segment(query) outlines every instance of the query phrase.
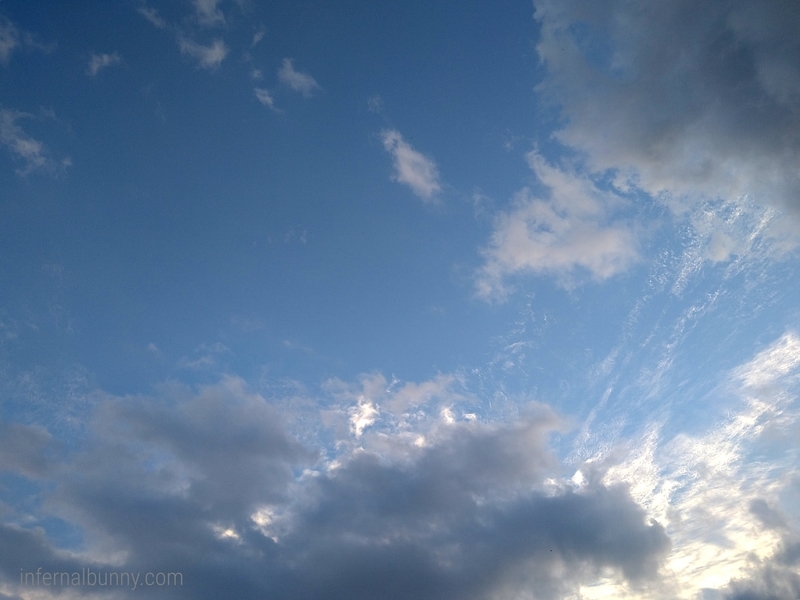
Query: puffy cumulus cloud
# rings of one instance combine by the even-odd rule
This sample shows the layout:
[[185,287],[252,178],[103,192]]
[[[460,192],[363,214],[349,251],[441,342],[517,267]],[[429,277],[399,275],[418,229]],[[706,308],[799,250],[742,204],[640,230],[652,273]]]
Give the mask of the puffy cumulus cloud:
[[691,0],[633,3],[620,0],[535,0],[535,15],[542,28],[537,49],[548,71],[538,90],[561,108],[567,123],[556,135],[559,140],[585,153],[592,171],[616,170],[619,184],[635,186],[654,196],[670,199],[678,211],[682,202],[691,205],[702,197],[736,201],[745,195],[760,204],[769,204],[800,215],[800,60],[800,14],[793,0],[738,0],[731,2],[696,3]]
[[210,45],[206,46],[185,38],[180,38],[178,40],[181,53],[190,56],[198,61],[200,67],[210,70],[215,70],[220,65],[227,55],[229,50],[222,39],[216,39]]
[[[99,403],[83,443],[47,471],[52,488],[42,509],[81,529],[85,540],[80,547],[65,547],[39,529],[0,525],[0,570],[3,592],[38,599],[70,590],[19,585],[20,569],[75,573],[86,566],[95,571],[181,573],[184,585],[146,590],[163,598],[216,598],[233,594],[238,598],[419,598],[435,600],[519,597],[562,598],[601,575],[618,578],[632,588],[643,588],[655,582],[670,542],[663,528],[646,517],[625,486],[596,484],[579,489],[554,481],[558,466],[548,447],[548,438],[562,423],[547,407],[537,406],[510,423],[444,422],[428,443],[399,458],[387,452],[363,448],[338,454],[334,464],[304,447],[285,431],[277,410],[236,378],[194,391],[176,386],[164,388],[157,397],[107,397]],[[372,375],[355,384],[330,384],[345,395],[359,388],[391,400],[406,386]],[[417,383],[401,404],[418,405],[443,392]],[[114,588],[115,597],[133,597],[143,591]],[[401,437],[387,430],[387,444]],[[113,591],[81,588],[80,593]],[[439,390],[451,385],[442,379]]]
[[394,168],[393,180],[408,186],[414,194],[426,201],[434,201],[436,195],[441,189],[438,170],[434,161],[416,150],[404,140],[401,134],[396,130],[384,130],[381,134],[384,149],[392,155]]
[[584,271],[596,280],[604,280],[628,269],[638,259],[637,242],[633,225],[614,218],[615,211],[624,204],[620,195],[600,190],[588,176],[571,169],[563,169],[548,163],[535,151],[528,155],[530,165],[540,182],[548,188],[549,196],[541,199],[526,187],[516,195],[512,209],[495,217],[494,228],[489,245],[483,251],[485,263],[478,273],[477,286],[479,296],[485,299],[502,299],[510,292],[505,281],[507,277],[522,273],[550,274],[556,276],[562,285],[573,285],[577,272]]
[[295,70],[293,59],[288,58],[284,58],[282,65],[278,72],[278,77],[280,81],[294,91],[299,92],[304,98],[309,98],[322,89],[321,87],[312,76]]
[[90,59],[87,69],[87,74],[90,76],[95,76],[101,70],[114,65],[121,63],[121,56],[115,52],[112,54],[93,54]]

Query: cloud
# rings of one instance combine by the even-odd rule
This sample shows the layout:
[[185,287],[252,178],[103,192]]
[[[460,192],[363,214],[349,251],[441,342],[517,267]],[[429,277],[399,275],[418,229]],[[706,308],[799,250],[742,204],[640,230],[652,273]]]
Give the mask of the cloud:
[[260,103],[269,108],[276,111],[278,110],[275,104],[275,99],[267,89],[261,88],[255,88],[254,90],[257,98]]
[[578,270],[586,271],[594,280],[602,281],[625,271],[638,259],[637,242],[633,226],[623,221],[613,219],[614,210],[624,203],[615,193],[599,190],[587,175],[550,165],[535,151],[528,155],[529,163],[540,182],[548,188],[550,194],[542,199],[525,188],[516,195],[512,209],[496,216],[490,244],[483,251],[485,263],[478,272],[477,283],[478,295],[487,300],[504,298],[510,291],[504,280],[509,276],[523,273],[548,274],[556,276],[562,285],[571,285]]
[[19,31],[13,23],[5,17],[0,14],[0,63],[7,65],[12,54],[20,45],[20,36]]
[[166,22],[159,14],[157,9],[144,5],[137,7],[137,11],[158,29],[164,29],[168,26]]
[[215,70],[225,58],[229,51],[227,47],[222,39],[216,39],[209,46],[204,46],[193,41],[180,37],[179,42],[181,53],[188,55],[198,60],[200,67],[210,70]]
[[113,54],[92,54],[87,69],[87,74],[94,77],[100,70],[120,63],[122,59],[118,53],[114,52]]
[[14,23],[4,16],[0,14],[0,64],[7,65],[13,53],[22,47],[33,48],[40,50],[46,53],[54,50],[54,44],[47,45],[37,41],[36,36],[20,30]]
[[284,58],[282,66],[278,72],[278,77],[280,81],[294,91],[301,93],[303,97],[308,98],[312,97],[314,93],[322,89],[313,77],[305,73],[299,72],[294,69],[293,59],[288,58]]
[[23,163],[23,167],[17,170],[18,175],[26,175],[37,170],[54,170],[69,166],[72,162],[67,158],[63,159],[60,165],[50,158],[43,143],[28,135],[19,124],[20,120],[37,118],[33,115],[8,109],[0,108],[0,144],[8,150],[12,156]]
[[744,197],[800,215],[800,37],[800,15],[793,0],[741,0],[725,3],[697,3],[690,0],[673,0],[643,4],[613,0],[536,0],[536,18],[542,26],[537,50],[548,72],[537,90],[561,109],[567,124],[555,134],[558,140],[586,154],[592,172],[616,171],[618,181],[668,201],[677,210],[706,198],[737,201]]
[[[583,465],[575,481],[601,481],[606,487],[628,481],[632,498],[669,531],[673,550],[665,559],[665,571],[676,574],[664,580],[665,589],[672,585],[670,597],[734,599],[791,598],[785,593],[798,583],[796,567],[800,550],[796,525],[782,512],[780,498],[796,496],[797,466],[793,454],[800,416],[796,401],[800,373],[800,339],[790,331],[726,375],[722,394],[739,398],[738,406],[728,411],[725,417],[697,435],[681,434],[665,440],[663,427],[653,424],[631,445],[602,451]],[[607,583],[596,590],[612,596],[623,595],[615,583]]]
[[201,23],[208,25],[224,24],[225,20],[223,13],[218,7],[220,0],[193,0],[195,7],[196,14]]
[[[596,485],[579,490],[552,480],[559,467],[547,446],[550,434],[562,426],[560,419],[545,406],[536,406],[510,423],[455,422],[441,425],[426,445],[401,453],[354,447],[329,459],[303,445],[285,431],[281,413],[236,377],[194,391],[174,384],[164,386],[156,397],[101,397],[87,425],[87,437],[62,458],[48,457],[49,464],[36,468],[50,478],[46,498],[33,520],[52,515],[82,532],[81,548],[67,547],[41,530],[0,525],[0,572],[4,592],[28,596],[34,591],[18,584],[20,569],[75,572],[86,566],[94,570],[182,572],[184,585],[168,590],[173,598],[216,598],[235,588],[237,598],[425,598],[433,600],[535,596],[545,600],[562,598],[603,573],[636,588],[656,581],[670,542],[662,526],[649,521],[623,485]],[[389,398],[396,394],[375,374],[357,385],[339,384],[341,394],[360,389]],[[402,393],[422,404],[439,393],[420,383]],[[385,447],[405,443],[402,432],[384,432]],[[117,588],[118,597],[131,597],[142,592]],[[39,587],[35,592],[46,598],[51,590]],[[441,380],[440,391],[452,385]]]
[[384,130],[381,134],[384,147],[392,156],[395,171],[391,179],[409,186],[414,194],[426,201],[433,201],[436,195],[441,189],[438,170],[434,161],[430,158],[417,151],[403,139],[402,135],[396,130]]
[[29,477],[38,477],[44,474],[47,464],[45,450],[51,440],[51,436],[44,428],[37,426],[30,426],[19,424],[7,424],[0,422],[0,471],[8,471],[17,472]]

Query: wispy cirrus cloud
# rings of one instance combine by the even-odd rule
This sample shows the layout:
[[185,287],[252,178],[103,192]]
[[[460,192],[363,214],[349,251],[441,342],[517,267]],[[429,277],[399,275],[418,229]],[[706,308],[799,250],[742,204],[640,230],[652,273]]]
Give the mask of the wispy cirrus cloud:
[[109,54],[92,54],[87,69],[87,75],[94,76],[100,71],[114,65],[120,64],[122,60],[121,56],[116,52]]
[[190,56],[198,61],[199,66],[208,70],[216,70],[228,54],[229,50],[222,39],[216,39],[210,44],[205,46],[186,38],[181,37],[178,41],[181,53]]
[[21,162],[23,166],[17,170],[18,175],[26,175],[37,170],[55,169],[69,166],[71,162],[67,157],[59,163],[50,157],[44,144],[40,141],[27,134],[19,122],[27,119],[36,119],[34,115],[9,109],[0,108],[0,144],[11,154],[13,158]]
[[12,54],[21,44],[19,29],[9,20],[0,14],[0,63],[7,65]]
[[202,24],[211,26],[225,23],[225,18],[223,13],[218,7],[220,0],[193,0],[197,17]]
[[525,273],[553,275],[564,286],[572,285],[582,270],[598,282],[625,271],[638,259],[637,240],[633,226],[620,219],[614,220],[614,212],[624,201],[611,191],[600,190],[588,176],[571,169],[550,165],[537,151],[528,154],[529,164],[539,180],[549,191],[545,197],[538,197],[526,187],[516,195],[512,208],[496,216],[491,241],[483,251],[485,262],[477,274],[477,293],[486,300],[502,300],[510,291],[506,278]]
[[434,160],[416,150],[404,140],[399,131],[392,129],[382,131],[381,137],[385,150],[390,153],[393,159],[394,173],[391,179],[409,187],[414,194],[426,201],[434,202],[438,193],[441,189],[438,170]]
[[275,100],[271,93],[267,89],[261,88],[255,88],[254,90],[256,97],[261,104],[275,111],[279,111],[275,103]]
[[298,92],[306,98],[309,98],[322,89],[313,77],[305,73],[298,71],[294,68],[294,61],[290,58],[284,58],[282,65],[278,72],[278,77],[280,81],[294,91]]
[[158,29],[164,29],[167,27],[167,23],[160,15],[157,9],[143,4],[137,8],[137,12],[145,18]]
[[34,48],[46,53],[52,51],[56,45],[52,44],[44,44],[38,41],[34,35],[18,28],[11,20],[0,14],[0,64],[7,65],[10,60],[12,55],[20,48]]

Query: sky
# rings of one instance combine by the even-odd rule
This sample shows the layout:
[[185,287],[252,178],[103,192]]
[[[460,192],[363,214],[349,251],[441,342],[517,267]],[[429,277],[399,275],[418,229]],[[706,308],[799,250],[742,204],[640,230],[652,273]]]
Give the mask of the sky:
[[72,3],[0,0],[0,600],[71,598],[442,600],[798,600],[800,592],[800,15],[795,0],[613,0],[385,1],[135,0]]

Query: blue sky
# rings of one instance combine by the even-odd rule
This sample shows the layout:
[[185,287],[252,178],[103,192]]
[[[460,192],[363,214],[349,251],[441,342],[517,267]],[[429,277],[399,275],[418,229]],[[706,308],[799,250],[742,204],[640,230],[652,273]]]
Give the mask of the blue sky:
[[[645,2],[351,3],[198,0],[65,4],[1,0],[0,25],[0,598],[109,597],[431,598],[577,598],[797,599],[800,540],[798,226],[800,222],[800,23],[792,2]],[[183,586],[46,585],[24,577],[43,572],[182,573]]]

